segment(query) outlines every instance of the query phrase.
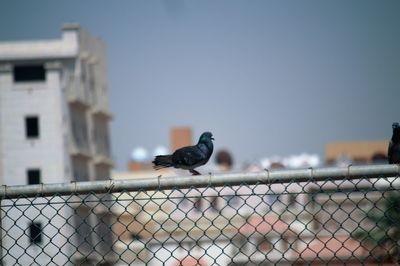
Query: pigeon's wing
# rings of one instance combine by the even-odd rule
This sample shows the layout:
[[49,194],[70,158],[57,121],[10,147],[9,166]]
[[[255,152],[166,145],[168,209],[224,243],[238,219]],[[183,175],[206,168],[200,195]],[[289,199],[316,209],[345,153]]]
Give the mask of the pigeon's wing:
[[176,150],[172,156],[172,160],[174,165],[179,167],[182,168],[187,168],[189,169],[196,166],[200,163],[205,160],[205,157],[202,151],[200,150],[195,146],[188,146],[190,147],[186,147]]
[[388,149],[388,160],[389,164],[393,164],[393,143],[394,142],[390,141]]
[[389,164],[400,164],[400,143],[396,143],[392,141],[391,141],[389,145],[388,152],[388,160]]

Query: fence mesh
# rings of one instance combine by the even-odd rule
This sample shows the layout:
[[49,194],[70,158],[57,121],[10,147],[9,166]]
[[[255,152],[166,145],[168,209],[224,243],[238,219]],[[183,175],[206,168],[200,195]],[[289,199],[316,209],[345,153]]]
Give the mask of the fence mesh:
[[320,265],[333,264],[359,265],[394,264],[398,262],[400,253],[400,177],[383,177],[377,176],[335,180],[297,182],[293,179],[282,183],[268,184],[260,182],[249,184],[214,186],[161,189],[154,190],[122,191],[118,193],[97,193],[28,197],[4,198],[1,203],[1,255],[2,265],[306,265]]

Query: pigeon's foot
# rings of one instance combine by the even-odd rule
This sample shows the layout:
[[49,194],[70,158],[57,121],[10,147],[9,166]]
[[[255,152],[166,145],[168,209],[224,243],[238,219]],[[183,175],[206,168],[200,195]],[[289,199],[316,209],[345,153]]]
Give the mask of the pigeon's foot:
[[191,171],[189,172],[193,174],[191,175],[201,175],[199,172],[193,169],[188,171]]

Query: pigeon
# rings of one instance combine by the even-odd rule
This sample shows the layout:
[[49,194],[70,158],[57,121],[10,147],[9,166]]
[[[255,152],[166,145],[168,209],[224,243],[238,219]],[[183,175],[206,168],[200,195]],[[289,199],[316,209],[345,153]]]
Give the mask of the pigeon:
[[152,163],[154,164],[154,169],[158,170],[158,169],[170,167],[178,168],[188,170],[194,175],[200,175],[200,173],[193,169],[198,167],[207,163],[211,156],[213,152],[213,144],[212,140],[214,140],[213,136],[211,132],[204,132],[200,137],[198,143],[193,146],[189,146],[178,149],[171,155],[160,155],[156,156]]
[[400,164],[400,127],[399,123],[393,123],[392,126],[393,130],[393,134],[391,140],[389,144],[388,151],[388,160],[389,164]]

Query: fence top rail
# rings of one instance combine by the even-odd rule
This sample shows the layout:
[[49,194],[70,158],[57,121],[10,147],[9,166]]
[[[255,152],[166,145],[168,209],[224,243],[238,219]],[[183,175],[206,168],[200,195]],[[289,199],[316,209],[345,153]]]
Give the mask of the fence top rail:
[[76,194],[99,193],[116,193],[129,191],[150,190],[180,188],[181,189],[195,187],[218,186],[228,185],[231,186],[243,184],[251,185],[259,183],[268,184],[280,184],[292,182],[323,181],[327,179],[334,180],[340,180],[345,179],[349,180],[363,178],[392,177],[400,175],[400,164],[396,165],[377,165],[355,166],[324,168],[314,168],[291,170],[278,170],[274,171],[266,170],[260,172],[248,173],[213,174],[192,176],[158,177],[136,179],[134,180],[112,180],[81,182],[59,183],[32,185],[9,186],[3,185],[0,188],[0,198],[13,198],[43,196],[56,196]]

